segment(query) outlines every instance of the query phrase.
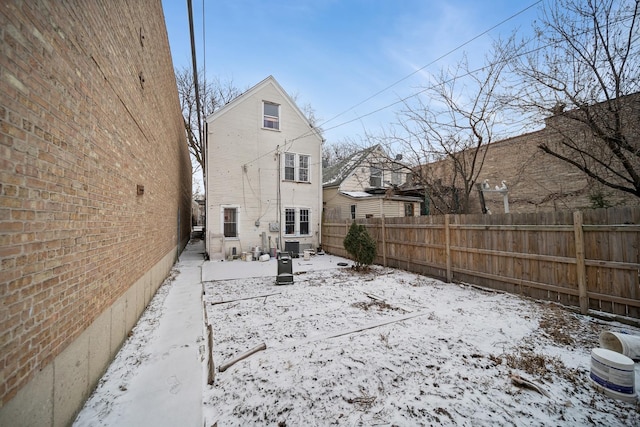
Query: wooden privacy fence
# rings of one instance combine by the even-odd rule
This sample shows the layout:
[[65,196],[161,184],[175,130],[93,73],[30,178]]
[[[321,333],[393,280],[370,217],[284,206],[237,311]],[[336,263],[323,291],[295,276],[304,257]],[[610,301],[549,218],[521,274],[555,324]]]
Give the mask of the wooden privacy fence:
[[[488,215],[452,215],[397,218],[376,218],[357,220],[358,224],[363,224],[377,243],[376,264],[402,269],[450,281],[459,281],[579,307],[584,315],[591,309],[640,319],[640,208],[612,208],[586,211]],[[343,240],[352,222],[348,220],[343,222],[329,222],[322,224],[323,248],[327,253],[348,257],[343,245]]]

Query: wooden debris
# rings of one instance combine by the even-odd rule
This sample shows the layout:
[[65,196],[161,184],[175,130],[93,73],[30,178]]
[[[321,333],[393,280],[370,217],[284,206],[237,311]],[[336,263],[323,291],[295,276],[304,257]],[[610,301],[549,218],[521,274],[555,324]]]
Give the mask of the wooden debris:
[[223,372],[236,363],[250,356],[259,351],[265,350],[267,344],[263,343],[255,347],[224,363],[219,366],[219,372]]
[[230,300],[216,301],[212,301],[211,304],[212,305],[224,304],[239,301],[253,299],[261,298],[265,298],[269,296],[278,295],[282,293],[280,292],[276,292],[278,293],[274,293],[259,295],[248,297],[241,298]]
[[378,301],[385,302],[387,301],[383,298],[376,295],[369,293],[364,294],[371,299]]
[[207,381],[208,385],[213,385],[215,378],[215,370],[213,354],[213,329],[211,324],[207,324],[208,348],[209,349],[208,360],[207,367],[208,365],[208,377]]
[[539,386],[530,381],[519,376],[511,373],[510,378],[513,384],[519,387],[526,388],[537,392],[547,397],[551,397],[548,392]]

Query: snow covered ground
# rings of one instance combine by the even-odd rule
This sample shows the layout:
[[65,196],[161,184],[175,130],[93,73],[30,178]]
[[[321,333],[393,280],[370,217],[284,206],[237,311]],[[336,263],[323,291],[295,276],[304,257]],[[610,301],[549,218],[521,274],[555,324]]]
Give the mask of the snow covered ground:
[[[214,360],[217,367],[264,342],[266,348],[216,374],[214,384],[204,390],[204,415],[207,425],[289,425],[387,425],[594,425],[623,426],[640,425],[639,406],[611,399],[598,392],[589,380],[591,350],[598,345],[598,334],[604,330],[623,330],[640,335],[639,329],[571,313],[555,305],[456,284],[451,284],[398,270],[374,267],[367,274],[336,266],[337,258],[316,256],[306,265],[333,263],[333,268],[312,270],[299,261],[294,270],[297,274],[293,285],[275,286],[273,276],[205,282],[206,315],[214,329]],[[511,380],[512,373],[534,383],[541,391],[517,387]]]
[[[465,285],[451,284],[394,269],[375,267],[365,274],[337,265],[345,259],[328,255],[294,260],[295,284],[275,286],[276,262],[211,261],[201,264],[207,318],[215,330],[213,351],[216,368],[264,342],[266,348],[216,374],[213,386],[206,385],[206,375],[196,375],[194,380],[168,369],[159,362],[173,354],[186,365],[202,356],[201,373],[206,369],[205,343],[198,325],[189,321],[183,301],[174,295],[195,267],[179,263],[173,274],[159,290],[74,424],[78,426],[111,426],[138,425],[145,419],[156,427],[175,425],[169,418],[159,419],[165,409],[178,419],[193,415],[192,398],[181,392],[193,387],[202,387],[204,426],[268,425],[287,426],[313,425],[370,426],[461,425],[570,426],[581,425],[640,426],[640,406],[611,399],[597,391],[589,381],[590,354],[603,330],[623,330],[640,336],[640,329],[578,315],[553,304],[541,303],[507,294],[481,290]],[[195,337],[180,337],[189,343],[159,351],[176,334],[174,316],[182,316],[188,332],[196,331]],[[150,393],[165,401],[153,419],[147,406],[135,403]],[[537,385],[541,392],[513,385],[512,373]],[[639,369],[636,363],[636,385],[640,385]]]

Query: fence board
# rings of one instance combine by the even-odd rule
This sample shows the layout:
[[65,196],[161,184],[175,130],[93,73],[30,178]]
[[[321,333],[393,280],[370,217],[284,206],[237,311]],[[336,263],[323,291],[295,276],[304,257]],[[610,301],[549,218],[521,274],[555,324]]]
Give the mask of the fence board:
[[[574,226],[574,214],[570,212],[551,212],[532,214],[467,215],[430,216],[405,218],[377,218],[356,220],[366,227],[377,242],[378,252],[375,262],[447,280],[461,281],[521,294],[538,299],[556,301],[566,305],[580,306],[580,282],[585,285],[588,308],[636,318],[640,318],[640,287],[638,277],[640,270],[640,208],[613,208],[587,211],[582,212],[582,225],[576,225],[581,233]],[[323,247],[327,252],[342,256],[349,256],[341,244],[352,221],[340,222],[327,222],[323,224]],[[580,246],[584,252],[584,267],[580,261]]]

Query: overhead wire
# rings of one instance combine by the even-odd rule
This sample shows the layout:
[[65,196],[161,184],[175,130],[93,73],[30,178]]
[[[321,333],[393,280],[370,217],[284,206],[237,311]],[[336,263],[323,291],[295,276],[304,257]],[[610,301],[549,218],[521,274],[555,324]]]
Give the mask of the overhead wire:
[[[536,48],[518,53],[508,58],[493,62],[460,75],[454,76],[449,79],[424,87],[420,90],[395,101],[346,121],[337,124],[328,128],[321,128],[324,132],[338,128],[351,123],[355,122],[406,101],[421,94],[438,87],[452,82],[456,80],[482,71],[493,66],[507,63],[512,60],[562,43],[561,39],[556,41],[536,47]],[[303,138],[310,135],[310,130],[292,139],[291,141]],[[630,18],[626,18],[616,22],[622,22]],[[586,31],[581,34],[585,34],[589,31]]]
[[542,2],[544,0],[538,0],[530,5],[484,31],[445,53],[430,62],[382,89],[367,98],[344,111],[323,122],[320,127],[330,122],[352,110],[374,98],[425,69],[476,40],[492,31],[507,22]]
[[[518,16],[537,5],[543,2],[543,0],[538,0],[498,23],[438,57],[430,62],[382,89],[360,102],[327,120],[317,126],[324,131],[332,130],[345,125],[377,113],[406,100],[416,96],[430,89],[426,88],[404,98],[400,100],[361,115],[355,118],[327,128],[323,127],[328,123],[371,100],[404,81],[462,48]],[[310,131],[308,131],[293,139],[296,140],[310,135]],[[472,74],[468,72],[466,75]],[[474,71],[476,72],[482,69]],[[432,86],[437,87],[438,85]]]
[[[406,80],[428,67],[467,45],[528,10],[542,2],[544,0],[539,0],[496,24],[486,30],[447,52],[420,68],[378,91],[364,100],[358,103],[353,106],[294,138],[288,140],[289,145],[295,141],[310,135],[319,129],[323,132],[337,128],[369,116],[398,104],[427,91],[429,87],[400,100],[359,116],[353,119],[328,128],[323,128],[323,126],[341,116],[374,98],[385,92],[391,88]],[[269,151],[250,161],[245,163],[247,165],[278,151],[280,147]]]

